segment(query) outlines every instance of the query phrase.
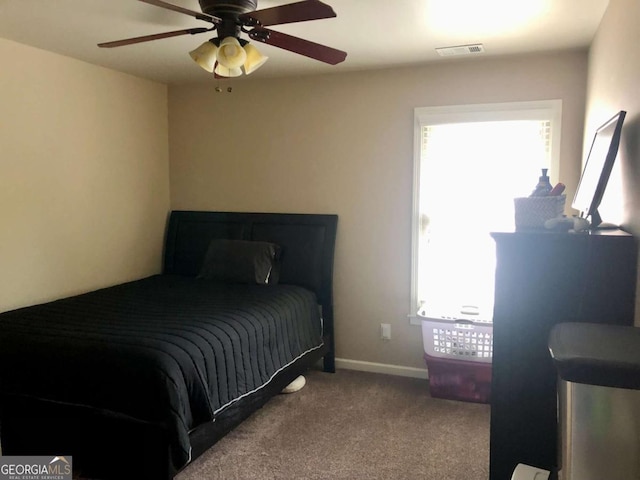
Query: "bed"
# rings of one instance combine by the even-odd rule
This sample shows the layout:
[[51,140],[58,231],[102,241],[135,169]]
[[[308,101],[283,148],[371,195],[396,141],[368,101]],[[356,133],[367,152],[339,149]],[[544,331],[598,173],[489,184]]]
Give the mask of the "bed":
[[162,274],[51,302],[0,314],[0,427],[3,455],[71,455],[75,470],[90,478],[130,478],[169,479],[310,367],[322,361],[325,372],[335,371],[332,287],[333,261],[337,222],[336,215],[174,211],[169,216]]

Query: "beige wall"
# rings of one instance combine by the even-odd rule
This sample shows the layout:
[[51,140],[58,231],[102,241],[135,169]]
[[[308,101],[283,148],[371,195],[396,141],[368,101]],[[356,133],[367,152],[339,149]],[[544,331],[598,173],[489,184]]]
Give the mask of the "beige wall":
[[[640,24],[640,3],[636,0],[611,0],[604,16],[590,50],[588,76],[588,87],[585,142],[590,142],[593,134],[593,130],[619,110],[627,111],[618,157],[600,210],[604,221],[622,224],[636,235],[640,235],[640,97],[638,93],[640,82],[640,53],[638,28]],[[640,325],[640,293],[636,298],[636,325]]]
[[[413,138],[413,108],[426,106],[553,99],[563,99],[563,117],[560,179],[573,191],[579,177],[587,67],[587,52],[568,52],[512,58],[444,62],[428,67],[329,75],[325,76],[236,82],[232,93],[214,91],[215,81],[205,86],[170,87],[169,94],[169,130],[172,209],[330,213],[339,215],[334,287],[338,357],[353,360],[423,368],[421,330],[408,322],[410,275]],[[384,343],[379,339],[379,323],[392,324],[392,341]],[[470,215],[482,215],[470,206]]]
[[161,264],[162,241],[169,205],[167,87],[37,49],[0,39],[0,197],[0,311],[101,287],[159,272]]
[[615,170],[608,185],[603,210],[603,220],[613,222],[623,222],[637,234],[640,234],[640,133],[640,97],[638,93],[640,82],[640,49],[638,45],[640,20],[640,3],[636,0],[610,0],[609,6],[603,18],[591,48],[589,59],[587,109],[586,116],[585,141],[590,142],[595,129],[619,110],[626,110],[627,114]]

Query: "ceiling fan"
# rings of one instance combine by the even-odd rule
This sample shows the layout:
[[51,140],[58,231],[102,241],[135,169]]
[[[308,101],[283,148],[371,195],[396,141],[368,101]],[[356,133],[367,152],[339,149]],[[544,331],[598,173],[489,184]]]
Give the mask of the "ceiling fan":
[[138,0],[145,3],[188,15],[211,24],[209,28],[199,27],[137,37],[98,44],[99,47],[108,48],[117,47],[177,36],[217,31],[217,36],[204,43],[190,53],[192,59],[203,68],[219,77],[234,77],[251,73],[264,64],[268,57],[263,56],[252,44],[240,37],[242,32],[252,40],[284,49],[334,66],[346,59],[346,52],[266,28],[269,26],[336,17],[334,10],[328,5],[318,0],[306,0],[256,11],[258,0],[198,0],[202,13],[168,3],[162,0]]

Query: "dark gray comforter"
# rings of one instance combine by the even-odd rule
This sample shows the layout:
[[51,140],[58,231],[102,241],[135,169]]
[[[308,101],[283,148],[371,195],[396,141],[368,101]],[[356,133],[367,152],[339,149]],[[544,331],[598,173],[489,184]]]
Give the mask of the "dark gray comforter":
[[2,396],[29,396],[48,401],[84,406],[107,414],[162,425],[171,434],[173,462],[183,466],[190,458],[189,430],[203,423],[215,420],[216,414],[235,401],[267,384],[276,373],[297,358],[322,346],[321,323],[315,295],[304,288],[290,285],[226,285],[205,280],[169,275],[158,275],[152,277],[45,304],[0,314],[0,392]]

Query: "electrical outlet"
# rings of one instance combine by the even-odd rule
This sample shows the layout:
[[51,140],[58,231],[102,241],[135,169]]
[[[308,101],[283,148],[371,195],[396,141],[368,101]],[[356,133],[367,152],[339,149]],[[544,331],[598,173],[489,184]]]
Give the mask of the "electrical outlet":
[[381,339],[384,340],[390,340],[391,338],[391,325],[389,324],[384,324],[384,323],[380,325],[381,329]]

